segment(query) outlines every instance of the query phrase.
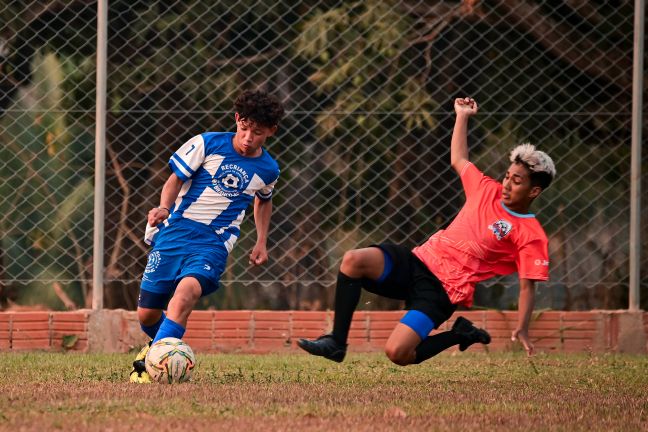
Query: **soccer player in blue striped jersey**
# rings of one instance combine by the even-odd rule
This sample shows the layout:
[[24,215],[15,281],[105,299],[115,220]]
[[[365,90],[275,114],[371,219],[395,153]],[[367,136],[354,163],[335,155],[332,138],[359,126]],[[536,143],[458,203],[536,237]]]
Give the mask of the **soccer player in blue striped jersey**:
[[240,226],[249,205],[253,202],[257,241],[249,256],[250,265],[258,266],[269,260],[266,245],[272,207],[271,197],[279,175],[279,165],[263,147],[267,139],[275,134],[284,111],[281,102],[267,93],[246,91],[236,99],[235,107],[236,133],[224,132],[207,132],[191,138],[170,157],[169,164],[172,172],[162,189],[160,204],[148,212],[145,241],[152,246],[141,282],[138,304],[138,316],[142,330],[153,339],[136,357],[130,376],[132,382],[149,382],[143,361],[150,344],[166,337],[183,338],[188,317],[199,299],[216,291],[229,254],[240,234]]

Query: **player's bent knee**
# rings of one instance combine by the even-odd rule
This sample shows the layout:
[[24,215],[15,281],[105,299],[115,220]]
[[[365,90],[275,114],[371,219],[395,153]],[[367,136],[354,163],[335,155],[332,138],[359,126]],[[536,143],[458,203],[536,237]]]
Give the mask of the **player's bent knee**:
[[198,284],[198,291],[193,286],[189,286],[179,287],[174,294],[169,304],[169,308],[181,313],[190,313],[193,308],[200,298],[200,287]]
[[163,311],[157,309],[153,309],[138,307],[137,312],[138,318],[140,323],[146,326],[152,325],[159,321]]
[[182,310],[191,310],[197,301],[198,301],[199,297],[194,296],[189,293],[176,293],[173,297],[173,303],[175,304],[176,308],[180,308]]
[[183,278],[177,288],[175,292],[174,297],[183,296],[188,299],[193,299],[198,300],[202,294],[203,288],[201,284],[201,280],[205,279],[200,276],[192,276],[194,275]]
[[346,274],[346,273],[351,272],[361,266],[362,259],[361,255],[357,250],[352,250],[344,253],[341,266],[341,271]]
[[396,364],[401,366],[405,366],[411,363],[412,357],[412,353],[407,349],[403,347],[396,345],[390,345],[388,344],[385,348],[385,353],[389,360]]
[[382,253],[379,248],[366,248],[347,251],[343,256],[342,263],[340,267],[340,271],[350,277],[366,277],[373,273],[374,269],[377,265],[376,259],[376,255],[381,257]]

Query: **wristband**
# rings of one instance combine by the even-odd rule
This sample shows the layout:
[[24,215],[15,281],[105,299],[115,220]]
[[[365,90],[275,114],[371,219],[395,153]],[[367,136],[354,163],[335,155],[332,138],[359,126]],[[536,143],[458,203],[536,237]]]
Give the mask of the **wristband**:
[[169,209],[165,207],[160,207],[162,206],[156,208],[161,209],[163,209],[167,211],[169,215],[170,213],[170,209]]

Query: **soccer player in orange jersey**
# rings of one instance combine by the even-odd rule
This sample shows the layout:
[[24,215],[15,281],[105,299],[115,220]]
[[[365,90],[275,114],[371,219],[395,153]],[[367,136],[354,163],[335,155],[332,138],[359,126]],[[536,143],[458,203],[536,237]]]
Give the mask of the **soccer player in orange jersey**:
[[550,157],[529,144],[518,145],[510,154],[511,163],[501,183],[485,175],[468,159],[467,132],[469,118],[478,112],[477,102],[470,98],[455,99],[456,120],[451,141],[451,166],[460,176],[466,197],[465,205],[448,227],[435,233],[423,244],[411,250],[405,247],[386,243],[344,253],[337,282],[333,332],[312,341],[302,338],[297,344],[309,353],[339,362],[344,359],[352,316],[360,297],[361,288],[382,296],[405,300],[407,312],[392,332],[385,346],[386,356],[397,365],[417,364],[456,344],[462,351],[475,343],[489,344],[491,337],[485,330],[477,328],[467,319],[458,316],[450,331],[428,336],[431,331],[449,319],[459,305],[471,307],[473,299],[475,284],[497,275],[505,275],[517,271],[520,283],[518,322],[511,339],[520,341],[529,356],[534,348],[527,334],[534,301],[534,283],[548,279],[548,240],[538,220],[529,211],[531,204],[551,182],[555,175],[555,167]]

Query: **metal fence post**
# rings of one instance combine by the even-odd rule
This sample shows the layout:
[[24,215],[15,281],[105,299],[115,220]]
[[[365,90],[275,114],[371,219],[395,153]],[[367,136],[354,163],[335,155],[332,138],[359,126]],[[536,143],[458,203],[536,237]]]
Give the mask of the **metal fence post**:
[[105,172],[106,130],[107,53],[107,21],[108,7],[107,0],[99,0],[97,4],[97,36],[96,75],[97,79],[96,86],[96,118],[95,141],[95,170],[94,201],[94,227],[93,250],[93,283],[92,306],[95,311],[103,308],[104,262],[104,224]]
[[639,298],[641,255],[640,227],[641,215],[641,150],[642,116],[643,68],[644,42],[645,0],[635,0],[634,41],[632,116],[632,150],[631,163],[630,238],[629,244],[630,248],[629,301],[629,309],[633,311],[639,310]]

